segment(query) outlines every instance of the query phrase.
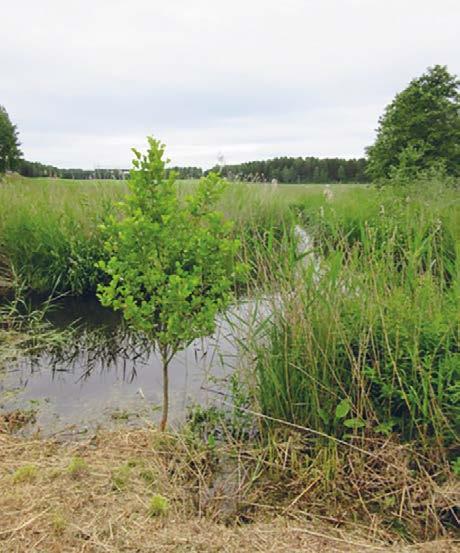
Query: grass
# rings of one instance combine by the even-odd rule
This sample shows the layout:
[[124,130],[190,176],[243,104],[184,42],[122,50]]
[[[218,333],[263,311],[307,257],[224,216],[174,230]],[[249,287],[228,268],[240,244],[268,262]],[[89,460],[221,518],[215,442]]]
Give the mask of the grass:
[[24,465],[16,470],[13,475],[13,481],[15,484],[24,482],[29,481],[29,482],[35,480],[37,473],[37,467],[34,465]]
[[53,307],[53,300],[49,299],[43,302],[40,307],[34,308],[26,299],[23,285],[13,282],[8,298],[3,298],[0,304],[0,369],[10,361],[15,359],[26,353],[31,356],[38,354],[45,349],[62,348],[71,342],[73,335],[73,327],[62,330],[56,330],[46,319],[46,315]]
[[[293,433],[288,441],[266,445],[225,442],[211,450],[200,440],[186,432],[160,435],[155,429],[99,432],[82,443],[59,443],[52,440],[23,439],[0,433],[0,550],[5,551],[33,551],[36,543],[46,552],[93,550],[134,552],[139,550],[176,551],[313,551],[358,553],[363,551],[410,552],[416,551],[449,553],[455,551],[455,542],[448,536],[433,542],[429,536],[435,533],[435,526],[429,527],[423,548],[408,546],[395,525],[412,527],[410,523],[418,510],[442,509],[452,501],[450,483],[439,490],[430,480],[420,479],[411,469],[407,450],[382,444],[375,452],[383,457],[378,461],[349,455],[347,463],[339,448],[336,453],[342,479],[336,488],[324,477],[323,457],[309,459],[301,436]],[[34,479],[11,484],[19,459],[24,464],[37,467]],[[131,458],[129,482],[121,489],[113,487],[113,474]],[[76,456],[85,459],[90,469],[80,478],[73,478],[66,469]],[[360,483],[358,470],[360,461],[379,480],[369,479],[367,489]],[[146,483],[142,475],[147,470],[159,475],[153,485]],[[393,526],[386,527],[380,523],[383,517],[393,520]],[[375,502],[386,505],[385,511],[375,509]],[[355,521],[346,514],[351,508],[355,513]],[[218,459],[226,459],[224,470]]]
[[36,180],[19,178],[10,180],[0,185],[0,248],[5,264],[14,269],[28,288],[39,293],[48,293],[53,290],[70,292],[77,295],[94,290],[99,277],[95,264],[101,254],[102,240],[97,227],[112,208],[113,204],[124,192],[123,183],[79,182],[64,182],[41,179]]
[[78,456],[73,456],[70,460],[66,470],[68,474],[74,478],[77,478],[85,475],[88,471],[88,465],[86,461],[82,458]]
[[[0,508],[9,513],[0,534],[12,551],[41,537],[50,552],[64,539],[69,550],[78,550],[84,538],[98,548],[130,551],[144,544],[150,530],[183,524],[184,535],[191,531],[190,522],[205,518],[209,539],[202,550],[238,550],[238,542],[251,551],[266,543],[256,528],[279,516],[285,526],[282,539],[275,531],[268,542],[294,548],[299,535],[292,524],[307,529],[305,547],[319,548],[312,536],[327,534],[326,546],[345,546],[374,537],[374,546],[447,537],[458,522],[458,498],[460,363],[459,318],[460,209],[459,192],[435,180],[400,189],[379,189],[362,186],[335,186],[330,200],[319,186],[281,186],[275,191],[260,185],[232,184],[220,207],[235,223],[234,231],[241,241],[241,255],[251,270],[242,292],[271,303],[271,316],[262,323],[239,321],[248,325],[248,339],[242,343],[244,371],[232,380],[233,406],[225,425],[219,412],[201,413],[178,435],[163,435],[147,430],[98,435],[85,445],[59,445],[52,442],[20,441],[6,433],[0,435],[0,491]],[[12,180],[0,186],[0,234],[3,274],[19,275],[30,291],[62,290],[75,294],[92,293],[100,277],[93,263],[100,257],[102,240],[98,226],[124,192],[124,183]],[[7,490],[19,455],[24,464],[37,467],[36,479],[27,483],[39,521],[16,519],[27,508],[17,489]],[[14,335],[30,336],[30,327],[18,314],[22,309],[12,306],[10,319],[3,313],[9,331],[0,336],[0,343]],[[311,251],[299,252],[297,224],[311,235]],[[345,537],[325,524],[327,520],[336,528],[344,523],[354,537]],[[165,530],[166,542],[157,542],[159,552],[178,537]],[[251,521],[247,535],[231,525]],[[61,512],[76,514],[58,525],[54,522]],[[181,183],[184,194],[194,184]],[[42,501],[44,489],[50,512]]]
[[169,502],[167,498],[160,494],[156,494],[150,499],[149,510],[149,514],[151,517],[166,516],[169,510]]
[[340,200],[318,206],[308,201],[295,206],[313,237],[320,268],[312,263],[293,279],[280,279],[276,301],[272,308],[274,315],[265,340],[248,346],[248,353],[258,359],[254,392],[262,413],[338,437],[394,432],[404,440],[417,440],[420,445],[428,449],[436,445],[443,451],[447,446],[450,455],[455,457],[460,415],[458,402],[460,374],[459,307],[459,244],[458,223],[460,212],[458,192],[447,190],[434,196],[420,193],[412,200],[389,191],[371,191],[358,190]]
[[[17,274],[28,289],[41,294],[48,294],[52,291],[80,295],[94,292],[103,275],[94,265],[104,254],[102,244],[104,240],[98,227],[114,209],[116,204],[127,191],[126,183],[119,181],[74,181],[55,179],[33,179],[21,177],[10,177],[4,182],[0,182],[0,279],[7,280],[9,272]],[[272,248],[277,245],[284,226],[290,222],[289,205],[299,199],[313,196],[322,197],[322,187],[315,185],[280,186],[276,192],[262,185],[247,185],[235,183],[231,185],[222,201],[221,209],[236,222],[235,233],[243,238],[245,256],[253,262],[254,244],[262,237],[267,247]],[[194,185],[193,181],[179,181],[178,185],[185,195]],[[344,184],[340,189],[340,196],[355,187]]]

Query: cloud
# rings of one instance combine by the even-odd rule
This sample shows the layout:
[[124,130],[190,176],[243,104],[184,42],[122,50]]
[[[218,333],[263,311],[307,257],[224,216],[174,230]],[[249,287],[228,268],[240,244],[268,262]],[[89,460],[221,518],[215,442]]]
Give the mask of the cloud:
[[306,0],[234,0],[230,2],[171,0],[162,3],[157,0],[83,0],[71,4],[50,0],[2,5],[2,35],[0,53],[0,100],[19,127],[26,157],[63,166],[92,167],[96,165],[126,167],[130,161],[130,146],[143,146],[146,135],[152,133],[166,141],[174,164],[213,165],[220,150],[232,162],[278,155],[315,155],[360,156],[372,140],[378,117],[393,95],[428,66],[436,63],[447,64],[452,72],[460,73],[460,47],[456,32],[460,6],[456,1],[337,0],[310,1]]

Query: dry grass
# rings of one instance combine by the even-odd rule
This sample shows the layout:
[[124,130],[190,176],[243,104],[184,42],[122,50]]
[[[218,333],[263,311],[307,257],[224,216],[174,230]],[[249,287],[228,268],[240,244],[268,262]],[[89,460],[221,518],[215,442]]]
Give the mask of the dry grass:
[[[0,549],[1,553],[142,552],[302,551],[315,553],[385,551],[401,552],[448,553],[456,550],[453,542],[447,539],[418,546],[388,545],[386,531],[362,523],[344,524],[338,511],[327,517],[311,516],[304,501],[315,486],[314,477],[307,486],[301,479],[293,478],[290,487],[285,482],[267,479],[265,473],[270,462],[262,456],[256,462],[256,453],[232,450],[214,451],[189,434],[163,435],[151,429],[99,433],[86,441],[61,443],[52,440],[24,439],[6,433],[0,434]],[[274,502],[283,487],[286,492],[285,501]],[[152,511],[152,497],[156,506]]]

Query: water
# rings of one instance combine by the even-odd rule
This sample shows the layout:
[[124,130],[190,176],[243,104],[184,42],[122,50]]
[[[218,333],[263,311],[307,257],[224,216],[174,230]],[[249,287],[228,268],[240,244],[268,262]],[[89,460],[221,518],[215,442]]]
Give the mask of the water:
[[[158,420],[162,399],[162,371],[160,359],[149,343],[125,329],[119,316],[112,311],[101,307],[95,298],[63,300],[47,317],[56,328],[64,328],[78,320],[78,328],[75,341],[64,349],[44,352],[35,358],[24,358],[5,367],[0,373],[0,412],[18,409],[36,409],[36,422],[26,428],[26,432],[39,430],[44,434],[81,432],[101,425],[131,424],[135,425]],[[243,316],[248,321],[256,308],[252,301],[240,305],[226,317],[218,320],[216,332],[213,336],[196,341],[174,358],[169,367],[170,389],[170,420],[173,425],[183,420],[190,406],[198,403],[203,406],[217,403],[219,396],[208,390],[221,388],[239,363],[238,332],[231,321]]]
[[[121,423],[135,425],[158,421],[162,400],[162,369],[160,360],[150,344],[126,330],[119,315],[101,306],[96,298],[65,298],[47,316],[56,329],[66,328],[77,321],[78,327],[73,343],[60,350],[45,351],[33,358],[23,358],[0,369],[0,413],[23,409],[34,409],[36,422],[22,429],[25,433],[39,431],[44,434],[76,434],[101,425],[109,426]],[[183,421],[189,408],[195,404],[207,406],[219,403],[220,396],[214,392],[225,390],[228,379],[243,359],[238,344],[246,340],[270,314],[273,309],[280,308],[278,295],[264,300],[241,302],[218,320],[215,335],[194,342],[172,360],[169,367],[170,421],[173,425]],[[299,271],[311,265],[319,275],[319,263],[314,253],[312,238],[299,226],[295,228],[300,259]]]

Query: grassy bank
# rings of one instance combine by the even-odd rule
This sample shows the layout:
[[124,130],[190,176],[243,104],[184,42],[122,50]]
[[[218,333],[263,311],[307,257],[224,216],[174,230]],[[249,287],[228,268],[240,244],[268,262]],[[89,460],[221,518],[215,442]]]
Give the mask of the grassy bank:
[[[410,465],[421,480],[419,489],[428,489],[431,478],[439,489],[458,475],[460,414],[459,403],[460,361],[459,316],[460,311],[459,244],[460,199],[458,191],[444,187],[435,182],[426,188],[372,190],[356,189],[328,202],[316,195],[301,199],[292,208],[311,236],[311,248],[301,267],[291,261],[275,274],[276,293],[272,302],[270,322],[251,330],[256,340],[244,344],[249,359],[254,359],[255,370],[248,375],[249,401],[265,417],[267,438],[277,441],[288,438],[293,429],[303,429],[308,461],[320,457],[323,464],[323,479],[331,478],[335,492],[340,494],[338,481],[351,481],[359,472],[360,500],[368,505],[364,518],[378,512],[383,525],[407,536],[459,525],[454,506],[440,513],[427,499],[422,510],[411,485],[403,495],[386,487],[391,480],[389,465],[395,471],[398,463],[384,457],[391,451],[390,440],[397,447],[405,448],[406,469],[399,467],[402,475]],[[362,459],[355,466],[343,465],[337,456],[337,447],[345,443],[373,457],[376,464],[373,468]],[[413,513],[407,519],[395,517],[397,503],[400,513]],[[263,261],[258,272],[269,274],[274,262],[268,268]],[[446,494],[458,501],[458,492]]]
[[[381,530],[376,519],[372,522],[359,520],[346,524],[346,505],[342,498],[334,496],[321,481],[322,470],[320,466],[292,474],[301,443],[293,436],[290,442],[262,450],[229,442],[222,448],[211,448],[185,431],[178,435],[160,435],[154,430],[100,432],[85,442],[65,444],[50,440],[24,440],[0,433],[0,507],[3,512],[0,523],[0,549],[6,553],[15,551],[78,552],[194,551],[213,552],[294,551],[363,553],[374,551],[448,553],[455,550],[455,543],[449,538],[408,547],[393,534]],[[346,500],[358,502],[353,508],[362,509],[351,485],[345,486],[353,494]],[[315,511],[304,507],[316,502],[323,507]]]
[[[103,238],[98,226],[115,209],[115,205],[127,191],[126,183],[119,181],[72,181],[56,179],[32,179],[17,177],[10,177],[0,185],[0,277],[5,282],[13,271],[31,291],[46,294],[52,291],[69,292],[74,295],[94,293],[97,283],[104,277],[94,265],[104,254],[102,247]],[[291,224],[289,205],[301,198],[313,196],[321,198],[323,187],[315,186],[282,186],[275,193],[263,185],[248,185],[234,184],[229,187],[220,207],[230,217],[236,221],[235,233],[242,238],[245,259],[253,264],[258,252],[272,255],[271,247],[283,252],[280,244],[287,229]],[[178,181],[179,189],[185,194],[193,185],[193,181]],[[344,186],[342,194],[354,187]]]
[[297,206],[301,218],[313,237],[317,263],[307,264],[292,286],[292,279],[279,283],[282,308],[274,307],[274,319],[268,345],[257,351],[259,362],[258,392],[265,411],[277,417],[335,434],[372,426],[382,432],[396,430],[405,438],[438,439],[442,442],[455,442],[458,419],[458,381],[460,374],[458,322],[459,304],[459,244],[458,223],[460,216],[458,193],[447,190],[435,197],[420,195],[412,200],[393,191],[358,191],[328,205],[312,206],[311,198]]
[[101,255],[102,241],[97,227],[112,208],[114,202],[121,197],[124,192],[123,183],[90,181],[80,182],[37,179],[13,178],[0,185],[0,250],[4,266],[21,277],[22,282],[31,290],[41,293],[48,293],[53,290],[60,291],[69,291],[74,294],[80,294],[94,290],[99,277],[95,264]]

